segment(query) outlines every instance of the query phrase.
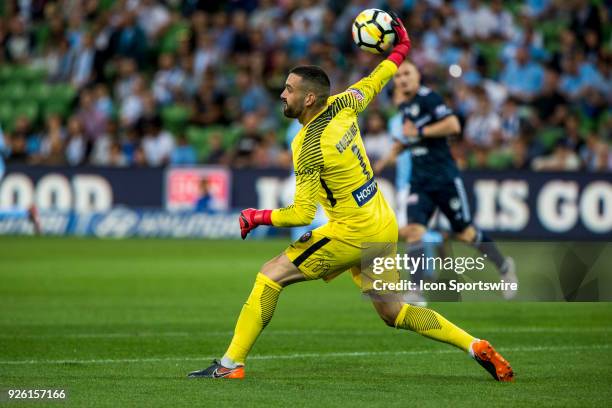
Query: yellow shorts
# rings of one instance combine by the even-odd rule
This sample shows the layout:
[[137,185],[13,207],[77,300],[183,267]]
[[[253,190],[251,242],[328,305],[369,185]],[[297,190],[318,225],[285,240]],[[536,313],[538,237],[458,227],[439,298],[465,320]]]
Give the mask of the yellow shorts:
[[361,287],[361,269],[366,255],[370,253],[369,249],[373,249],[375,256],[395,256],[398,233],[398,226],[394,219],[376,235],[359,238],[353,236],[348,239],[343,238],[331,233],[332,228],[329,223],[305,234],[298,240],[290,245],[285,252],[290,261],[309,279],[322,279],[328,282],[345,271],[350,270],[355,283]]

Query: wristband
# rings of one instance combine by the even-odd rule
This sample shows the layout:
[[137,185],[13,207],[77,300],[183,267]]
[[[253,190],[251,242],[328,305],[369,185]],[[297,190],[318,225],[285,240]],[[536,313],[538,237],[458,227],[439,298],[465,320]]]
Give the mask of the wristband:
[[386,59],[391,61],[398,67],[400,66],[408,54],[410,50],[410,45],[401,43],[394,47],[392,51]]
[[256,224],[263,225],[272,225],[271,216],[272,210],[257,210],[254,215],[253,219]]

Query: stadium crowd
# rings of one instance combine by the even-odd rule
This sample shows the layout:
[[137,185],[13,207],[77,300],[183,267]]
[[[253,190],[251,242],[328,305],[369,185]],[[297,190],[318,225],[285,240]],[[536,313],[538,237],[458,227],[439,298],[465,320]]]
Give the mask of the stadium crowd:
[[[351,21],[362,9],[375,7],[394,11],[403,17],[413,42],[411,58],[423,73],[424,83],[442,93],[463,122],[463,134],[452,141],[452,151],[462,168],[612,171],[612,31],[610,23],[611,2],[582,0],[380,0],[239,0],[221,1],[189,0],[5,0],[0,8],[0,120],[8,150],[8,162],[59,165],[149,166],[217,163],[240,167],[291,166],[287,143],[296,132],[296,125],[283,117],[279,98],[289,68],[299,64],[318,64],[329,73],[334,93],[340,91],[370,71],[381,58],[358,50],[350,36]],[[362,131],[370,159],[381,158],[391,145],[386,122],[395,111],[390,90],[379,96],[363,115]]]

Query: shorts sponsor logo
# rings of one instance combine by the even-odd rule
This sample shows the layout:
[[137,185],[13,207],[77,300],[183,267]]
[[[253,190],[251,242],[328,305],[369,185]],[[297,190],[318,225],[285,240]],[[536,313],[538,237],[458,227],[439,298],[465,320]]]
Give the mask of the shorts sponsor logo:
[[299,238],[299,242],[307,242],[312,236],[312,232],[310,231],[305,233]]

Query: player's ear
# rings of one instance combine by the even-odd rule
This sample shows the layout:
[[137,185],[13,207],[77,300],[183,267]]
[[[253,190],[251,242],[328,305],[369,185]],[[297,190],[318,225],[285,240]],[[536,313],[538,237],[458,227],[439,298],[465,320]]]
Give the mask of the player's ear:
[[313,106],[316,102],[317,97],[316,96],[313,92],[308,92],[306,95],[305,102],[305,106],[308,107]]

